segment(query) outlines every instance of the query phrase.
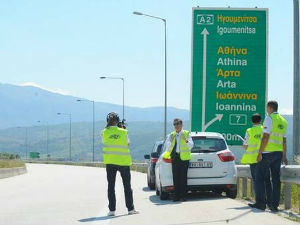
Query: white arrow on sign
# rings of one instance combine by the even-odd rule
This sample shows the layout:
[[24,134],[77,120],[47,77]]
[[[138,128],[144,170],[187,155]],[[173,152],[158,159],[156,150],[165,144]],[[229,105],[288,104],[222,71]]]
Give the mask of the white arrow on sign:
[[205,131],[205,115],[206,111],[205,107],[206,99],[206,73],[207,53],[207,35],[209,35],[209,33],[205,27],[201,33],[203,36],[203,85],[202,102],[202,123],[201,128],[202,126],[202,131]]
[[203,84],[202,103],[202,132],[203,132],[212,124],[217,121],[221,121],[223,117],[223,114],[216,114],[216,117],[206,124],[205,125],[206,103],[206,80],[207,72],[206,68],[207,64],[207,35],[209,35],[209,33],[207,29],[205,27],[201,33],[203,36]]
[[217,121],[221,121],[223,117],[223,114],[216,114],[216,117],[209,122],[205,125],[204,124],[204,129],[202,129],[203,132],[211,125],[215,122]]

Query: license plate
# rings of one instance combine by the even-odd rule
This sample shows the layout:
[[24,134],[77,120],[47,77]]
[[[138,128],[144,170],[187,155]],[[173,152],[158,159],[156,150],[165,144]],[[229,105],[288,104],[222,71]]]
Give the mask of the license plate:
[[213,162],[207,161],[204,161],[200,162],[191,162],[189,165],[190,168],[212,168],[213,166]]

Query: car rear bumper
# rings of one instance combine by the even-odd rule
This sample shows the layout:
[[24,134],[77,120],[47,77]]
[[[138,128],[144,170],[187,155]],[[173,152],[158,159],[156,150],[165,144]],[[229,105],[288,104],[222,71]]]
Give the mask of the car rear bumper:
[[[187,185],[187,189],[190,191],[195,191],[197,190],[202,191],[221,190],[236,189],[237,180],[236,176],[224,176],[226,177],[218,178],[208,178],[192,179],[188,179]],[[170,179],[167,179],[168,182],[164,182],[164,184],[162,184],[162,187],[165,192],[170,192],[172,191],[173,183],[173,179],[168,178]]]
[[190,191],[205,191],[222,190],[236,190],[237,188],[236,184],[224,184],[220,185],[191,185],[187,186],[187,190]]
[[210,185],[208,186],[221,185],[232,184],[236,185],[237,183],[237,179],[236,175],[227,175],[227,176],[219,178],[206,178],[208,177],[202,178],[197,178],[189,179],[188,177],[188,186],[199,186]]
[[[223,191],[230,190],[235,190],[237,189],[237,185],[235,184],[223,184],[219,185],[188,185],[187,187],[187,191],[212,191],[219,190]],[[170,193],[174,192],[175,189],[174,186],[164,186],[166,187],[162,187],[162,189],[164,192],[168,192]]]

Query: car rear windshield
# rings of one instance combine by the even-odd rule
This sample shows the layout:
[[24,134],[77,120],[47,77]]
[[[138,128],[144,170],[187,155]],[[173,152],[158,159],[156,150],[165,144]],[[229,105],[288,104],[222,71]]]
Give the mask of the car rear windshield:
[[193,137],[194,146],[191,150],[192,153],[200,153],[211,152],[215,152],[219,151],[224,150],[227,148],[225,141],[222,139],[215,138],[197,137]]

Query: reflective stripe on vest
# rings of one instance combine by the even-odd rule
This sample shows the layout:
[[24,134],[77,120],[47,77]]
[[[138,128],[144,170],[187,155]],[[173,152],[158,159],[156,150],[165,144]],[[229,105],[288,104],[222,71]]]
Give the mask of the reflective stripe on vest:
[[106,148],[114,148],[125,149],[129,149],[129,147],[128,146],[118,145],[110,145],[104,144],[103,147]]
[[270,133],[268,142],[264,150],[266,152],[282,152],[283,150],[283,139],[287,129],[287,122],[280,114],[276,113],[273,113],[269,115],[271,117],[272,121],[272,128]]
[[257,126],[253,126],[252,128],[247,129],[247,133],[249,138],[248,141],[247,149],[246,150],[242,157],[241,162],[243,164],[252,164],[257,163],[257,158],[259,151],[260,146],[263,133],[263,126],[261,125]]
[[104,151],[103,154],[117,155],[130,155],[130,153],[121,152],[109,151]]
[[247,151],[243,154],[249,155],[258,154],[259,152],[259,150],[254,150],[256,151]]
[[185,152],[190,152],[190,150],[180,150],[180,152],[184,153]]
[[280,145],[284,144],[283,143],[283,141],[275,140],[272,139],[267,142],[274,143]]
[[270,136],[271,135],[272,136],[279,137],[283,137],[285,136],[279,133],[271,132]]
[[258,147],[257,143],[256,145],[248,145],[248,148],[257,148]]

